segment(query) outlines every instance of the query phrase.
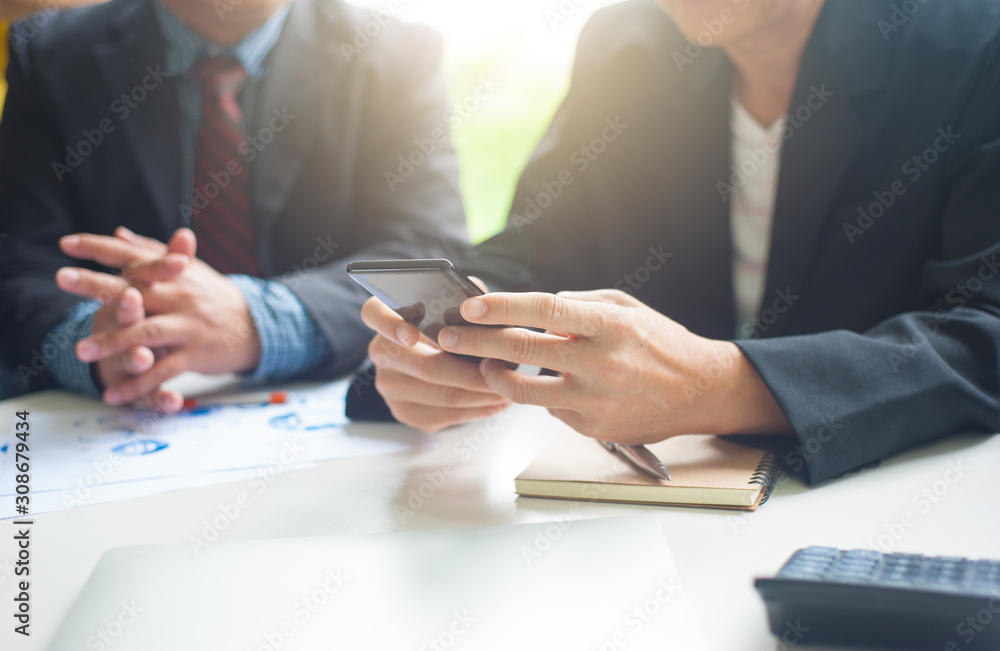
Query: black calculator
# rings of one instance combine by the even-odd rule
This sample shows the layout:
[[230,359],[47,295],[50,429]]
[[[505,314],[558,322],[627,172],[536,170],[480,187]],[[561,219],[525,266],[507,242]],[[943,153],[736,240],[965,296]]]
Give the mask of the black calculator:
[[754,585],[765,601],[771,632],[781,639],[794,638],[793,645],[836,644],[945,651],[1000,650],[1000,560],[971,560],[966,558],[878,552],[871,550],[841,550],[825,547],[809,547],[795,552],[774,578],[758,578]]

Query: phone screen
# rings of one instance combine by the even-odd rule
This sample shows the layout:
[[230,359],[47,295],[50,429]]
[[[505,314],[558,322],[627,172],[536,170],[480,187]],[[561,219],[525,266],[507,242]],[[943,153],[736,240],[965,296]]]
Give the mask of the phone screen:
[[460,315],[460,305],[467,298],[485,293],[457,270],[446,260],[399,260],[395,261],[370,261],[351,263],[348,267],[348,272],[356,281],[405,319],[434,341],[442,328],[449,325],[466,325],[470,324]]

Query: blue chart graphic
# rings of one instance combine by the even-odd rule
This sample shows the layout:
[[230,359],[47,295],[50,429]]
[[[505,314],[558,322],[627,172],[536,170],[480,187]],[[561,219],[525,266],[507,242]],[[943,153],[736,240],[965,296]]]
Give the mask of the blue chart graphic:
[[112,448],[112,452],[126,456],[138,456],[152,454],[167,448],[169,444],[165,442],[145,439],[130,441],[126,443],[118,445]]
[[341,425],[334,423],[327,423],[323,424],[306,426],[304,429],[307,431],[311,431],[329,429],[340,429]]
[[303,414],[295,412],[290,413],[273,417],[269,420],[269,424],[273,429],[289,431],[301,430],[304,431],[312,431],[330,429],[341,429],[343,424],[335,422],[329,422],[330,415],[326,412]]
[[297,430],[302,424],[302,420],[297,413],[293,412],[283,415],[274,417],[270,419],[269,423],[272,428],[282,430]]

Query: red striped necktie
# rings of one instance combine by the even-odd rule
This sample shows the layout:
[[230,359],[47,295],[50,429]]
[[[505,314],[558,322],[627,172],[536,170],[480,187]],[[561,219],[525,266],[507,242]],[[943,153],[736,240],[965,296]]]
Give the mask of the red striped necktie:
[[194,68],[202,90],[202,119],[195,154],[192,201],[192,228],[198,239],[198,257],[220,272],[260,275],[260,268],[255,256],[255,236],[252,225],[252,209],[249,193],[249,170],[237,148],[245,141],[245,119],[237,97],[245,82],[246,74],[239,62],[232,55],[199,61]]

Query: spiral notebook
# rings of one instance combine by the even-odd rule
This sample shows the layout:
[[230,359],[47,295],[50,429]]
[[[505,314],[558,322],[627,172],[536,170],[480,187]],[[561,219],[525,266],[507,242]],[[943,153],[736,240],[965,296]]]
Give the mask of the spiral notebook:
[[639,471],[593,439],[566,430],[536,460],[515,479],[516,492],[523,496],[646,504],[698,506],[747,510],[754,510],[768,498],[777,474],[777,464],[771,452],[741,445],[720,437],[704,435],[678,436],[647,446],[665,465],[672,477],[668,482],[655,479]]

